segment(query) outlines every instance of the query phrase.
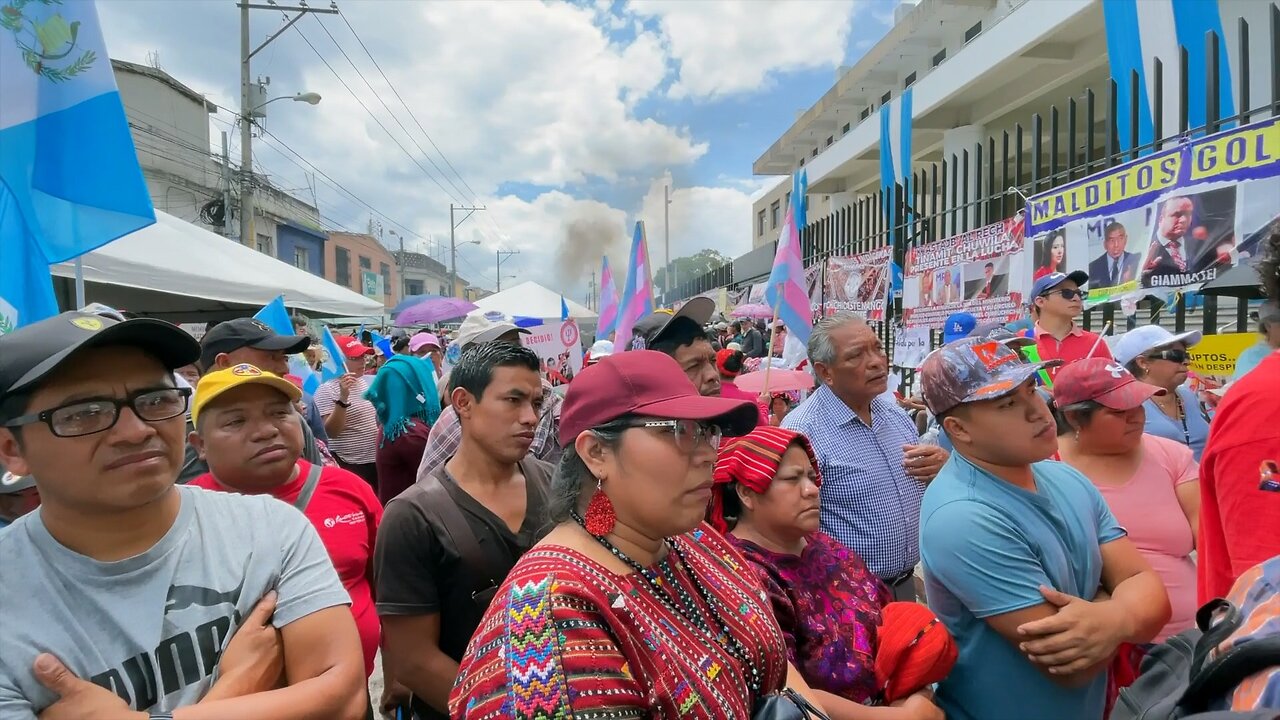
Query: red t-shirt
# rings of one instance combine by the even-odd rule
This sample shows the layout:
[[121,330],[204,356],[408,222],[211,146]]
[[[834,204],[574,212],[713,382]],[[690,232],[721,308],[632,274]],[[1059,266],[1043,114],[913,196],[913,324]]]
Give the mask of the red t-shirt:
[[[1105,341],[1101,341],[1098,334],[1083,330],[1078,326],[1073,326],[1068,335],[1060,341],[1037,324],[1033,330],[1040,361],[1059,359],[1065,364],[1088,357],[1112,359],[1112,355]],[[1056,375],[1057,367],[1048,370],[1051,378]]]
[[[315,528],[331,559],[341,581],[351,597],[351,610],[360,636],[365,662],[366,677],[371,674],[380,639],[380,622],[375,610],[371,583],[373,572],[372,562],[377,531],[382,515],[382,507],[372,489],[363,479],[339,467],[325,467],[304,514]],[[300,493],[312,466],[306,460],[298,459],[299,472],[295,480],[272,490],[269,494],[292,505]],[[191,481],[191,485],[214,491],[238,492],[219,483],[210,472]]]
[[1237,578],[1249,568],[1280,554],[1280,475],[1268,463],[1280,464],[1280,403],[1276,388],[1280,386],[1280,353],[1273,353],[1233,385],[1216,409],[1200,464],[1201,511],[1198,556],[1198,601],[1203,604],[1214,598],[1227,596]]

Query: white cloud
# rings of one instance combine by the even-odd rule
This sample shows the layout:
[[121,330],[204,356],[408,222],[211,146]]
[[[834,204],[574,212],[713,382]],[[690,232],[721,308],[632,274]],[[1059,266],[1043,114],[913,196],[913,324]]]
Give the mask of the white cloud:
[[[750,220],[751,216],[751,194],[735,187],[677,187],[671,192],[670,222],[671,258],[692,255],[703,249],[714,249],[731,258],[751,250]],[[664,259],[663,217],[663,186],[668,180],[660,178],[653,181],[643,199],[638,216],[646,224],[650,253],[655,268],[659,267]]]
[[829,2],[690,2],[686,0],[630,0],[627,9],[643,17],[657,19],[672,58],[679,62],[679,76],[668,92],[674,98],[711,98],[758,90],[776,73],[796,70],[839,66],[844,57],[857,0],[833,0]]

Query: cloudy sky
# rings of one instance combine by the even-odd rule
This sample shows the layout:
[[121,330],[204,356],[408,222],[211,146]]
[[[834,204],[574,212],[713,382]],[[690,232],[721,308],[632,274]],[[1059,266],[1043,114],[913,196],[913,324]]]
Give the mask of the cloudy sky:
[[[327,226],[364,230],[374,209],[386,230],[395,229],[419,252],[448,252],[449,202],[488,206],[459,229],[459,241],[480,241],[460,248],[459,274],[481,287],[494,287],[496,249],[520,251],[503,265],[504,285],[532,278],[581,302],[604,251],[620,275],[633,221],[645,220],[654,264],[662,262],[663,184],[672,183],[671,254],[676,258],[709,246],[732,257],[751,249],[750,198],[778,179],[752,177],[751,164],[806,108],[831,87],[837,67],[850,64],[888,30],[894,0],[735,1],[687,0],[598,0],[594,2],[343,0],[342,14],[305,17],[254,58],[253,73],[271,78],[270,96],[314,90],[324,97],[318,106],[275,103],[264,125],[274,135],[254,142],[255,167],[279,186],[309,198],[308,164],[328,176],[315,179],[320,210]],[[223,107],[239,107],[239,12],[231,0],[98,0],[105,39],[113,57],[142,63],[154,56],[164,70]],[[254,10],[251,32],[254,47],[284,24],[281,12]],[[224,110],[212,119],[213,138],[235,119]],[[233,133],[232,158],[239,158],[238,133]]]

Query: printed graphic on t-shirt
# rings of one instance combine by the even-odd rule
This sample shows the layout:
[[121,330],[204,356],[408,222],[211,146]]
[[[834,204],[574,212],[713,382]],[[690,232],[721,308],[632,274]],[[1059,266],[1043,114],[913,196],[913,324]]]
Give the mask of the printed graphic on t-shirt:
[[91,682],[114,692],[135,710],[147,710],[157,705],[159,700],[210,677],[214,672],[226,643],[242,619],[237,607],[244,585],[243,578],[236,588],[224,591],[197,585],[170,585],[167,593],[163,629],[164,638],[154,650],[133,655],[90,677]]
[[1259,489],[1266,492],[1280,492],[1280,463],[1274,460],[1265,460],[1261,463],[1260,470],[1260,480]]

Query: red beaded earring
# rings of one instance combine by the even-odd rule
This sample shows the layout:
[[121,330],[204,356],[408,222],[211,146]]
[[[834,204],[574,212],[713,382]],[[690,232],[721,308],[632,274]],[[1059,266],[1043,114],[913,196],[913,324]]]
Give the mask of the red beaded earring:
[[616,516],[614,508],[609,498],[602,488],[602,481],[597,477],[597,488],[587,507],[584,519],[584,527],[590,534],[600,537],[608,535],[613,529],[616,522]]

